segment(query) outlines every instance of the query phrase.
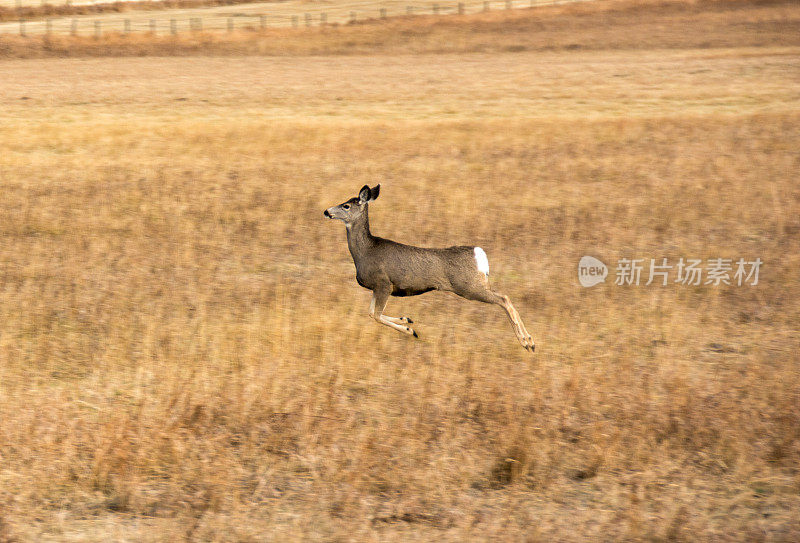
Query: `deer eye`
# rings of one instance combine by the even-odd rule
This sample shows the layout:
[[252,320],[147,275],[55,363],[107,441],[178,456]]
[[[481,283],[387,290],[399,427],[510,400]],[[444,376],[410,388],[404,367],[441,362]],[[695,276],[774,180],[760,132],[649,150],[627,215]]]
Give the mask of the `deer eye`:
[[350,207],[350,205],[348,204],[344,204],[342,207],[346,210],[348,210]]

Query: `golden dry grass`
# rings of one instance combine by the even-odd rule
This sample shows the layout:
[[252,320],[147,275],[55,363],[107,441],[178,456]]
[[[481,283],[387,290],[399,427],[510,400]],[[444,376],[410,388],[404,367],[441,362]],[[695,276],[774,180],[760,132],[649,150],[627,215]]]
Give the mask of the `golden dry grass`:
[[[306,29],[277,28],[241,30],[232,33],[206,32],[182,32],[175,36],[139,32],[127,35],[120,32],[103,34],[99,39],[92,36],[92,21],[86,20],[81,32],[91,34],[75,37],[63,35],[21,37],[11,34],[0,34],[0,58],[74,57],[97,56],[247,55],[291,56],[302,55],[353,55],[440,53],[603,50],[704,49],[800,45],[800,7],[793,1],[757,2],[730,1],[674,2],[643,2],[636,0],[609,0],[456,16],[415,16],[366,21],[351,25],[331,25]],[[291,12],[302,16],[304,10],[321,9],[317,3],[306,7],[302,3],[285,6]],[[104,20],[106,32],[113,23],[122,29],[119,17],[107,16]],[[185,21],[201,13],[189,11],[171,15]],[[152,15],[141,14],[139,28],[146,28]],[[160,33],[167,33],[167,19],[161,18]],[[16,25],[6,27],[6,32],[17,32]],[[254,19],[250,22],[257,28],[258,22]]]
[[[687,540],[794,541],[800,537],[800,369],[798,363],[800,236],[798,49],[777,45],[715,49],[273,58],[71,59],[7,60],[0,62],[0,190],[0,540],[40,541],[487,540]],[[390,313],[412,316],[423,339],[413,341],[368,319],[369,294],[356,285],[342,225],[324,220],[322,210],[376,181],[384,187],[371,212],[374,233],[421,245],[478,244],[488,250],[495,287],[511,296],[538,343],[535,356],[522,350],[499,309],[437,293],[389,302]],[[765,263],[757,287],[579,287],[576,263],[586,253],[613,264],[620,258],[761,258]]]
[[[169,0],[165,2],[123,2],[68,7],[59,15],[48,5],[22,9],[20,14],[11,10],[5,13],[0,6],[0,33],[19,33],[19,19],[26,19],[25,33],[31,35],[43,35],[49,30],[46,21],[50,22],[49,32],[55,35],[73,34],[94,36],[93,28],[95,21],[102,23],[102,33],[123,33],[125,19],[130,23],[130,32],[151,34],[150,20],[156,20],[156,33],[170,34],[170,20],[176,20],[176,30],[182,32],[199,30],[188,25],[191,18],[199,18],[204,30],[213,32],[228,31],[229,20],[236,30],[261,28],[261,15],[267,27],[320,26],[322,13],[326,18],[326,24],[343,24],[351,22],[351,12],[355,12],[357,21],[380,18],[383,9],[387,18],[406,14],[409,7],[415,14],[433,14],[433,5],[426,0],[334,0],[330,1],[286,0],[268,2],[229,0]],[[462,1],[464,13],[475,13],[485,10],[481,0]],[[438,5],[438,15],[458,14],[457,2],[449,1]],[[490,9],[508,9],[504,0],[492,0],[489,4]],[[530,8],[529,0],[513,0],[511,8]],[[71,15],[67,12],[72,9],[77,11]],[[72,21],[77,24],[73,33]],[[306,14],[312,18],[306,23]],[[571,2],[583,0],[563,0]]]
[[142,1],[113,1],[101,3],[73,5],[66,2],[59,4],[36,2],[25,2],[19,7],[9,2],[7,6],[0,5],[0,21],[83,15],[94,15],[112,13],[116,14],[134,11],[157,11],[192,8],[199,8],[223,5],[229,6],[253,2],[250,0],[144,0]]

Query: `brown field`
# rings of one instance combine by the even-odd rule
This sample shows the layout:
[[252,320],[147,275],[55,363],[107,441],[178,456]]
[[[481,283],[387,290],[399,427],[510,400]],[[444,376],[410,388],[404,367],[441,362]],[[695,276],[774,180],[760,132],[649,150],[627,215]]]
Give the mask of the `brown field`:
[[[320,15],[324,13],[329,24],[341,24],[350,22],[350,13],[355,11],[357,21],[379,18],[384,8],[387,18],[406,14],[409,6],[418,15],[433,15],[432,4],[426,0],[332,0],[328,1],[282,0],[261,2],[248,0],[168,0],[164,2],[123,2],[69,6],[39,5],[35,7],[4,10],[0,5],[0,33],[19,33],[19,19],[25,19],[27,34],[44,34],[47,28],[45,20],[50,19],[52,34],[70,34],[72,20],[78,21],[77,34],[94,36],[93,26],[95,21],[101,22],[104,33],[123,32],[125,18],[130,22],[132,32],[150,33],[150,20],[157,20],[156,33],[170,34],[170,20],[175,18],[178,31],[189,31],[189,18],[200,18],[205,31],[226,31],[229,18],[236,29],[260,29],[259,15],[264,15],[269,28],[294,26],[293,16],[297,19],[296,24],[306,26],[305,15],[311,16],[311,26],[321,25]],[[446,0],[439,5],[438,15],[457,14],[457,3],[453,0]],[[469,0],[464,3],[464,13],[483,12],[483,0]],[[532,3],[528,0],[512,0],[511,8],[529,8]],[[489,10],[506,9],[505,0],[491,0]],[[541,0],[541,6],[552,5],[554,0]],[[558,0],[567,3],[588,0]]]
[[[494,11],[463,16],[399,16],[344,25],[335,24],[307,29],[275,28],[275,17],[269,16],[270,29],[239,29],[234,32],[186,32],[189,18],[204,15],[204,28],[209,29],[208,14],[215,14],[214,23],[224,29],[227,18],[238,13],[254,15],[264,11],[265,4],[215,8],[211,10],[173,10],[167,13],[141,13],[132,18],[133,29],[147,30],[151,18],[157,17],[158,35],[154,36],[147,32],[107,33],[98,39],[92,35],[95,17],[80,19],[79,36],[58,34],[59,29],[68,33],[69,20],[54,23],[54,36],[43,36],[44,22],[28,23],[28,32],[40,34],[19,38],[17,23],[0,23],[0,58],[24,58],[78,56],[267,55],[271,56],[322,55],[356,55],[437,53],[607,50],[710,49],[743,47],[800,46],[800,10],[795,2],[702,1],[697,3],[620,1],[602,0],[506,11]],[[308,3],[298,1],[274,4],[266,12],[280,15],[280,25],[290,25],[290,16],[314,11],[314,25],[321,11],[330,12],[329,22],[344,21],[356,2]],[[113,14],[102,17],[103,31],[123,29],[123,19]],[[408,4],[423,5],[421,0],[403,2],[385,0],[381,3],[394,15]],[[258,17],[236,17],[236,29],[243,24],[258,27]],[[175,36],[169,35],[169,18],[175,18],[181,32]],[[469,0],[467,9],[477,9],[479,2]],[[377,5],[371,5],[372,17],[377,14]]]
[[[800,6],[739,3],[685,5],[695,16],[681,19],[675,4],[599,5],[593,31],[587,7],[562,8],[545,52],[530,29],[541,14],[491,14],[438,25],[419,19],[419,34],[407,34],[409,21],[337,29],[338,34],[275,32],[272,42],[283,56],[235,56],[251,50],[244,36],[233,36],[227,57],[74,58],[7,59],[0,65],[0,541],[589,541],[797,541],[800,537],[800,276],[800,48],[794,33]],[[370,211],[373,233],[424,246],[477,244],[489,253],[494,288],[510,295],[538,344],[533,356],[520,348],[501,309],[437,293],[389,301],[388,314],[411,316],[422,339],[412,340],[368,319],[369,293],[357,286],[341,223],[324,220],[322,209],[351,197],[365,183],[383,185]],[[616,286],[613,274],[619,258],[762,258],[758,286]],[[577,262],[588,253],[612,267],[607,283],[586,290],[577,283]],[[86,41],[65,42],[59,55],[99,55]],[[5,56],[26,56],[19,42],[0,41]],[[377,40],[345,45],[356,29]]]
[[204,8],[223,5],[228,6],[233,6],[252,2],[252,0],[171,0],[113,1],[97,3],[77,3],[65,0],[59,3],[46,2],[30,0],[22,0],[18,5],[17,0],[0,0],[0,21],[4,21],[86,15],[94,15],[112,13],[119,14],[134,11],[157,11],[194,8]]
[[[243,4],[251,4],[253,0],[138,0],[131,1],[123,0],[113,0],[105,2],[74,2],[65,0],[59,3],[46,2],[31,0],[22,0],[21,5],[17,5],[17,0],[0,0],[0,21],[12,21],[37,19],[81,16],[86,15],[96,16],[102,14],[128,14],[132,12],[144,11],[153,12],[175,11],[183,9],[200,9],[219,6],[239,6]],[[266,1],[259,4],[264,8],[268,8],[277,2],[284,3],[292,0],[275,0],[275,2]]]

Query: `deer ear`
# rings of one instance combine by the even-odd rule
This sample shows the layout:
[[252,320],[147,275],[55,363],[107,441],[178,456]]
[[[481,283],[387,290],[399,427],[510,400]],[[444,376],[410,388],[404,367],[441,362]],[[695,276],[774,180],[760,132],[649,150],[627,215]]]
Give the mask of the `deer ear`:
[[380,189],[380,184],[378,184],[370,190],[370,201],[377,199],[379,195]]
[[370,189],[368,185],[364,185],[360,191],[359,194],[359,203],[362,204],[367,203],[370,199],[371,193]]

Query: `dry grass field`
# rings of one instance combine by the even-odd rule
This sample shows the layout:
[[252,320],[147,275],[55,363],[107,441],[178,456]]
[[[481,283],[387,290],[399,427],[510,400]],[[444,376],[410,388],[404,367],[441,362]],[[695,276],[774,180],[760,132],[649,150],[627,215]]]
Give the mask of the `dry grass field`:
[[[289,56],[302,55],[356,55],[436,53],[606,50],[701,49],[778,46],[800,46],[800,14],[795,3],[784,1],[747,2],[742,0],[688,2],[590,1],[523,9],[497,11],[499,0],[492,1],[493,11],[465,16],[398,16],[343,25],[336,24],[299,29],[273,28],[290,25],[290,16],[312,12],[317,25],[321,11],[330,14],[329,22],[343,22],[360,2],[353,0],[324,4],[297,0],[274,5],[254,4],[199,10],[175,10],[131,15],[133,30],[147,30],[151,18],[157,18],[157,37],[147,32],[122,33],[123,19],[117,14],[79,19],[79,36],[69,36],[70,19],[53,22],[54,35],[44,37],[45,21],[27,23],[28,37],[17,36],[18,22],[0,23],[0,57],[32,58],[41,57],[216,55],[234,56],[251,55]],[[209,14],[215,14],[217,28],[225,28],[227,17],[236,17],[236,32],[187,32],[188,18],[203,16],[205,30],[210,29]],[[426,6],[425,0],[408,1],[388,0],[369,5],[368,17],[377,17],[377,5],[384,5],[393,16],[407,5]],[[258,13],[268,13],[269,29],[259,30]],[[101,18],[103,33],[99,39],[94,36],[93,22]],[[174,17],[181,32],[169,36],[169,19]],[[478,9],[479,2],[471,0],[465,3],[468,10]],[[453,8],[454,2],[442,3],[442,9]],[[364,17],[367,7],[362,5],[358,20]]]
[[[336,25],[350,22],[350,13],[355,13],[357,21],[380,18],[382,8],[387,18],[407,14],[408,7],[417,15],[433,15],[433,5],[427,0],[334,0],[330,1],[282,0],[261,2],[248,0],[168,0],[164,2],[122,2],[69,6],[40,5],[19,9],[4,9],[0,5],[0,33],[19,33],[19,19],[25,19],[27,34],[44,34],[47,28],[45,20],[50,19],[50,30],[54,35],[72,33],[72,20],[77,22],[75,33],[94,36],[93,25],[95,21],[101,22],[105,33],[124,33],[124,20],[129,20],[131,32],[151,32],[150,21],[156,20],[156,33],[167,34],[171,32],[170,20],[175,18],[178,31],[184,32],[190,29],[188,20],[200,17],[204,31],[226,31],[229,18],[236,29],[261,30],[259,15],[265,15],[265,25],[271,28],[306,25],[305,16],[310,16],[310,26],[320,26],[322,13],[326,18],[326,23]],[[457,1],[446,0],[438,5],[438,15],[458,14]],[[482,0],[462,1],[464,13],[482,12],[484,8]],[[532,3],[528,0],[512,0],[511,8],[529,8]],[[489,4],[490,10],[506,9],[505,0],[492,0]],[[554,0],[542,0],[542,5],[552,4]],[[559,0],[565,2],[573,2],[585,0]]]
[[[590,13],[562,11],[546,52],[534,46],[535,32],[505,32],[499,14],[464,18],[465,30],[446,52],[431,52],[442,32],[458,35],[450,22],[398,37],[405,23],[360,27],[367,34],[385,30],[372,55],[367,41],[349,46],[312,31],[301,49],[297,32],[271,35],[296,55],[195,57],[0,59],[0,541],[797,541],[800,537],[800,186],[800,53],[796,4],[685,4],[694,14],[675,29],[676,5],[638,3],[609,15],[609,3],[597,8],[603,28],[574,34]],[[421,339],[413,340],[368,319],[369,293],[357,286],[342,224],[325,220],[321,211],[356,194],[366,183],[383,185],[370,211],[373,233],[424,246],[478,244],[490,255],[493,287],[511,296],[538,345],[533,356],[520,348],[501,309],[438,293],[389,301],[388,314],[412,316]],[[762,258],[758,286],[616,286],[612,272],[619,258]],[[606,283],[585,290],[577,281],[577,260],[588,253],[613,267]],[[495,33],[500,48],[519,42],[521,49],[479,49]],[[19,57],[22,45],[3,42],[6,56]],[[83,50],[83,42],[70,42],[56,57]],[[528,29],[552,15],[529,13]],[[522,27],[520,13],[509,13],[509,29]]]
[[[0,21],[6,21],[24,19],[32,19],[105,14],[124,14],[137,11],[147,11],[154,12],[172,10],[209,8],[222,5],[235,6],[250,3],[254,0],[109,0],[105,1],[79,0],[63,0],[56,2],[49,0],[44,2],[32,0],[0,0]],[[261,5],[266,7],[273,3],[268,0]],[[292,0],[274,0],[279,3]]]
[[120,14],[135,11],[157,11],[206,8],[222,5],[233,6],[251,2],[251,0],[113,0],[102,2],[87,0],[72,1],[64,0],[59,2],[26,0],[0,0],[0,21],[7,21],[23,19],[31,19],[104,14],[111,13]]

